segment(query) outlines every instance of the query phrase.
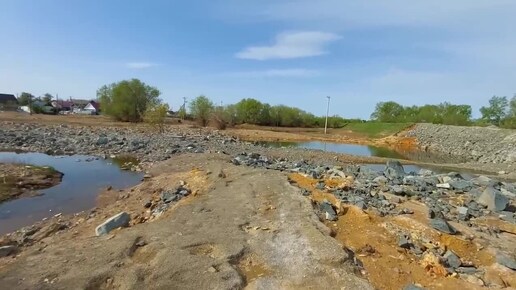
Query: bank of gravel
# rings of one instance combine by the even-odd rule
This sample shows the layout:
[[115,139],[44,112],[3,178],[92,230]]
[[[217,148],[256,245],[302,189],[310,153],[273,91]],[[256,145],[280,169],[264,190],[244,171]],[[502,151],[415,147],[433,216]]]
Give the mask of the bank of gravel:
[[416,124],[412,129],[406,132],[406,136],[411,137],[415,137],[423,150],[458,159],[465,163],[471,163],[486,164],[486,167],[493,168],[492,164],[500,164],[508,166],[516,164],[516,131],[512,130],[488,127],[472,127],[454,126],[430,124]]
[[355,163],[384,163],[386,159],[371,157],[361,157],[335,153],[293,148],[286,149],[278,148],[267,148],[263,146],[257,146],[250,142],[245,142],[229,136],[222,131],[176,127],[168,129],[165,134],[158,134],[143,126],[125,127],[121,128],[113,127],[98,127],[59,125],[50,125],[22,123],[4,122],[0,124],[0,150],[7,151],[13,151],[18,150],[32,152],[41,152],[51,155],[72,155],[77,154],[98,156],[108,158],[112,156],[134,156],[144,165],[151,166],[153,163],[169,159],[176,155],[183,153],[217,153],[234,154],[246,151],[251,151],[275,157],[281,157],[292,160],[311,160],[321,164],[330,162]]

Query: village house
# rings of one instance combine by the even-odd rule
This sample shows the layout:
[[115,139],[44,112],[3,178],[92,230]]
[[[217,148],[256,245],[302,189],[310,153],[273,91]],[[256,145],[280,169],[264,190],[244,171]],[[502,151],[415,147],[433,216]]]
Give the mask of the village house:
[[12,94],[6,94],[0,93],[0,111],[16,111],[18,108],[18,101],[16,97]]

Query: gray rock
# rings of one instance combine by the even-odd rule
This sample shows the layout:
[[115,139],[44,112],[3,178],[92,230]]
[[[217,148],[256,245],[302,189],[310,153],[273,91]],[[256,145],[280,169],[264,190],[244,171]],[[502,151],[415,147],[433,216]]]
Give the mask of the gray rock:
[[404,290],[426,290],[425,288],[418,286],[414,284],[408,284],[410,285],[406,285],[403,289]]
[[161,200],[166,203],[175,202],[173,201],[178,201],[180,198],[180,196],[174,191],[165,191],[161,193]]
[[373,182],[380,185],[385,184],[389,181],[388,180],[385,176],[379,176],[375,178],[374,177]]
[[384,174],[387,178],[392,180],[395,179],[399,179],[404,177],[405,176],[405,172],[403,167],[399,161],[395,160],[389,160],[386,165],[386,169],[384,170]]
[[447,265],[454,269],[455,269],[461,266],[462,263],[460,259],[456,254],[449,250],[442,256],[445,258]]
[[498,263],[504,266],[513,270],[516,270],[516,259],[507,255],[502,253],[498,253],[496,256],[496,259]]
[[398,241],[398,246],[405,249],[410,249],[412,245],[412,243],[410,243],[407,237],[403,235],[404,236],[399,236]]
[[469,209],[466,207],[458,207],[457,210],[460,215],[468,215]]
[[433,219],[430,219],[430,225],[435,229],[441,232],[449,234],[454,235],[457,233],[456,229],[443,219],[437,218]]
[[478,272],[479,270],[477,268],[473,267],[458,267],[459,268],[455,269],[457,271],[455,272],[466,274],[474,274]]
[[104,145],[108,143],[109,141],[110,140],[106,137],[100,137],[99,139],[98,137],[96,144],[99,145]]
[[330,202],[326,200],[324,200],[320,205],[320,209],[325,215],[326,220],[335,221],[337,220],[337,215]]
[[460,179],[455,179],[449,182],[449,183],[452,188],[456,190],[462,191],[466,191],[470,189],[473,186],[471,182],[466,180]]
[[15,245],[9,245],[5,246],[1,246],[0,249],[0,258],[8,256],[16,252],[17,248]]
[[502,211],[506,209],[509,204],[509,201],[507,197],[501,194],[501,192],[491,187],[487,187],[484,191],[479,197],[477,201],[477,202],[486,206],[489,210],[496,211]]
[[129,214],[125,212],[122,212],[118,214],[114,216],[113,216],[100,225],[96,227],[95,231],[97,236],[99,236],[107,234],[111,231],[118,228],[122,227],[126,227],[129,225],[130,219],[131,219]]
[[398,195],[404,195],[404,190],[402,186],[398,185],[395,185],[391,187],[391,190],[393,194]]
[[436,187],[439,188],[446,189],[450,189],[451,187],[452,186],[448,183],[439,183],[441,184],[437,184]]

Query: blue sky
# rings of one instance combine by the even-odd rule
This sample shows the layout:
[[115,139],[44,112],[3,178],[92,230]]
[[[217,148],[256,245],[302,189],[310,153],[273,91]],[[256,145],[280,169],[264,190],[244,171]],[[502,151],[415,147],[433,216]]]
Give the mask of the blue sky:
[[290,1],[272,0],[138,1],[0,0],[2,14],[0,56],[0,92],[15,93],[27,91],[39,96],[47,92],[63,97],[94,98],[99,86],[124,79],[137,78],[160,89],[164,100],[175,109],[182,103],[182,97],[192,98],[203,93],[217,103],[232,103],[248,96],[269,103],[296,106],[319,115],[325,114],[325,96],[332,96],[331,113],[347,117],[368,118],[377,102],[391,100],[407,105],[444,102],[471,104],[477,117],[479,108],[493,95],[513,96],[516,90],[516,0],[445,0],[422,1],[396,0],[306,0]]

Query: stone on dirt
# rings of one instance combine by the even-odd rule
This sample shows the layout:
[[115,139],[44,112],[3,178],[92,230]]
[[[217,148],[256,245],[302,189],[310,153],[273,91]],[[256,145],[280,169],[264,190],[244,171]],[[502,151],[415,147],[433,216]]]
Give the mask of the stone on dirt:
[[439,188],[446,189],[450,189],[451,187],[449,183],[439,183],[441,184],[437,184],[436,187]]
[[320,205],[320,209],[325,215],[326,220],[335,221],[337,220],[337,215],[330,202],[326,200],[324,200]]
[[425,288],[418,286],[414,284],[410,284],[406,286],[402,289],[405,290],[425,290]]
[[454,269],[455,269],[461,266],[462,263],[459,257],[453,252],[449,250],[443,256],[446,260],[447,265]]
[[111,231],[118,228],[123,227],[127,227],[129,224],[130,220],[130,216],[127,212],[122,212],[108,219],[103,223],[96,228],[95,231],[97,236],[101,236],[107,234]]
[[435,229],[441,232],[448,233],[446,234],[454,235],[457,233],[456,229],[443,219],[437,218],[430,220],[430,225]]
[[516,259],[505,254],[499,253],[496,256],[496,261],[500,264],[510,269],[515,270],[516,270]]
[[17,248],[16,246],[12,245],[8,245],[6,246],[1,246],[0,249],[0,258],[8,256],[16,252]]
[[491,187],[487,187],[482,193],[479,197],[477,201],[477,202],[486,206],[489,210],[496,211],[502,211],[506,209],[509,203],[509,201],[507,197],[501,194],[501,192]]

